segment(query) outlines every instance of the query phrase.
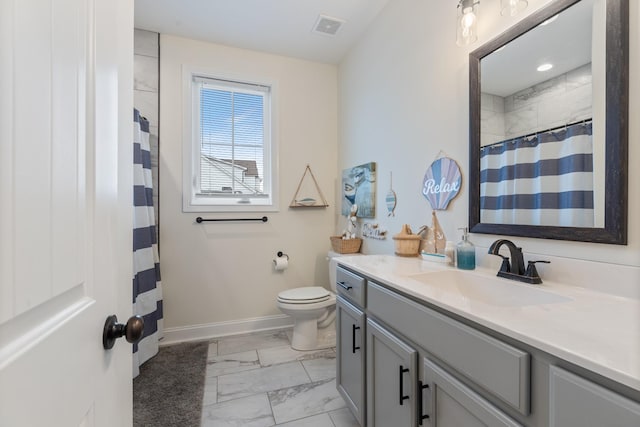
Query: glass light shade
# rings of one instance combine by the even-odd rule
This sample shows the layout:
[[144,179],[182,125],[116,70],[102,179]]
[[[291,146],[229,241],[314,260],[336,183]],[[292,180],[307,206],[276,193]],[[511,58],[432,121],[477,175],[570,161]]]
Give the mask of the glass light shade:
[[501,0],[501,14],[504,16],[513,16],[525,9],[528,5],[528,0]]
[[474,43],[477,39],[477,6],[479,2],[476,0],[461,0],[458,5],[458,9],[456,22],[457,30],[457,35],[456,42],[458,46],[465,46]]

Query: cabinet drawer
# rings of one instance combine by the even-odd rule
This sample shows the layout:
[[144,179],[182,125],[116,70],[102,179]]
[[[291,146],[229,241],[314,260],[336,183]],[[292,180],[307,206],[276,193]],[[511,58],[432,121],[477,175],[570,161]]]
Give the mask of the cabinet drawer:
[[408,338],[457,371],[495,395],[524,415],[528,415],[530,408],[530,355],[520,350],[400,295],[370,281],[367,287],[367,302],[368,312],[402,333]]
[[548,426],[553,427],[578,427],[598,426],[617,427],[640,426],[640,403],[628,399],[601,386],[555,366],[551,366],[549,374],[550,378],[549,409],[550,416]]
[[365,289],[366,279],[339,266],[337,267],[336,282],[337,280],[336,287],[338,294],[343,296],[358,306],[363,307],[365,306]]

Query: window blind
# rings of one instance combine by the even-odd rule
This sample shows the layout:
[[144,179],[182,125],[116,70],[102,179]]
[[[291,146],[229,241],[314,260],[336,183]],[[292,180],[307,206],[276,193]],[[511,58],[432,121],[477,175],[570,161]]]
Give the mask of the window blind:
[[242,195],[259,197],[264,194],[265,160],[265,109],[270,88],[266,86],[198,77],[194,77],[194,81],[198,86],[199,98],[199,131],[200,167],[199,192],[204,195],[217,196]]

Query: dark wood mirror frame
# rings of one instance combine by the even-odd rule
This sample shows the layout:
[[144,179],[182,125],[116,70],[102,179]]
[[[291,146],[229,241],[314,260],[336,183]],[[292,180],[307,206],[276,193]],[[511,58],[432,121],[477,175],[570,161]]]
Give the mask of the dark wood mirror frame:
[[510,29],[471,53],[469,57],[470,83],[470,153],[469,176],[469,228],[471,232],[490,234],[625,245],[627,241],[628,195],[628,103],[629,55],[629,7],[628,0],[607,0],[606,33],[606,65],[605,136],[606,140],[605,203],[605,223],[603,228],[565,227],[480,223],[480,119],[481,75],[480,60],[494,51],[580,0],[556,0],[518,23]]

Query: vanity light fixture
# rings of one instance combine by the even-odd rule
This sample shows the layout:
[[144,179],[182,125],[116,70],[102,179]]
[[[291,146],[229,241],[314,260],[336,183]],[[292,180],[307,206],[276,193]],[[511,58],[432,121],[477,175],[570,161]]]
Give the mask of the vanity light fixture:
[[537,67],[537,71],[542,72],[550,70],[552,67],[553,69],[553,65],[549,63],[545,63]]
[[465,46],[474,43],[477,39],[477,7],[479,3],[479,0],[460,0],[457,9],[458,9],[456,22],[457,30],[457,35],[456,42],[458,46]]
[[528,6],[528,0],[501,0],[501,14],[504,16],[514,16],[524,9]]

